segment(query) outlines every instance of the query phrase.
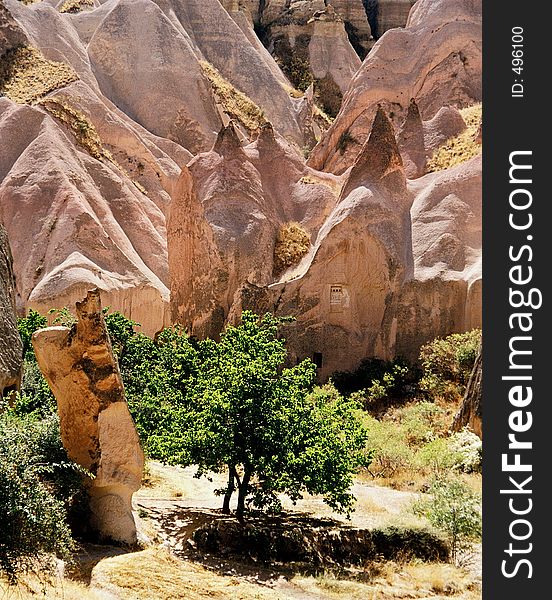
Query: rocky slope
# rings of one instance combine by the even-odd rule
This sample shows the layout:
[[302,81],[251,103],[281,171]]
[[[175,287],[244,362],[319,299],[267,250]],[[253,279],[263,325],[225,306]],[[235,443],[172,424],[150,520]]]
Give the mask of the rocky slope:
[[460,107],[467,106],[481,101],[481,0],[468,1],[454,0],[418,0],[411,12],[405,29],[390,30],[379,40],[355,76],[343,101],[341,111],[330,129],[312,153],[309,163],[312,167],[339,173],[344,171],[359,153],[367,136],[378,104],[384,105],[398,126],[406,114],[411,98],[415,99],[423,120],[433,119],[442,107],[449,105]]
[[21,378],[23,347],[18,333],[15,315],[15,308],[14,279],[11,253],[5,228],[0,224],[0,398],[19,388]]
[[[0,217],[12,244],[18,310],[71,306],[91,288],[101,289],[104,303],[138,321],[149,335],[172,322],[184,323],[196,336],[217,335],[226,322],[237,320],[243,307],[295,316],[298,320],[286,330],[292,361],[307,356],[317,360],[322,377],[337,369],[351,369],[365,356],[415,356],[420,345],[432,337],[479,326],[481,306],[481,149],[471,132],[480,120],[480,108],[461,109],[481,101],[481,0],[417,0],[405,28],[386,32],[361,64],[358,43],[369,42],[371,12],[360,2],[217,0],[106,0],[62,10],[62,3],[47,0],[26,5],[16,0],[5,0],[0,17]],[[338,107],[344,101],[331,128],[315,103],[333,99]],[[394,2],[393,19],[410,3]],[[306,76],[300,93],[293,77]],[[379,2],[381,12],[393,3]],[[319,139],[308,161],[304,158]]]

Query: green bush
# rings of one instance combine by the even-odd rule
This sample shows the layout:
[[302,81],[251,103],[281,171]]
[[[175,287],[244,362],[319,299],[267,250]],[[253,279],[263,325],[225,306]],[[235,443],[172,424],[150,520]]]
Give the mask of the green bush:
[[373,453],[372,462],[369,468],[370,474],[374,477],[390,477],[403,470],[412,468],[413,464],[413,451],[408,444],[403,430],[398,424],[391,421],[384,420],[380,421],[371,416],[366,415],[363,420],[368,432],[367,443],[367,447],[371,449]]
[[481,330],[476,329],[466,333],[450,335],[444,338],[438,338],[423,346],[420,351],[420,360],[423,371],[423,377],[420,382],[420,388],[434,398],[441,397],[448,400],[455,400],[463,394],[477,356],[481,341]]
[[459,479],[440,477],[434,480],[429,490],[429,498],[420,500],[414,504],[413,510],[416,515],[425,517],[433,526],[442,531],[447,536],[450,546],[452,559],[456,560],[459,552],[470,547],[471,543],[480,540],[482,531],[481,498]]
[[31,340],[33,333],[39,329],[47,327],[48,323],[47,318],[31,308],[28,314],[26,317],[18,319],[18,328],[23,344],[24,357],[34,360],[34,352]]
[[458,458],[456,466],[458,469],[466,473],[481,472],[482,464],[482,440],[475,434],[466,428],[461,431],[456,433],[451,436],[450,440],[452,450],[457,454]]
[[349,372],[337,372],[332,375],[332,381],[340,393],[347,395],[358,393],[357,399],[364,398],[368,406],[380,400],[408,395],[410,386],[414,382],[415,372],[406,362],[400,359],[390,362],[372,358],[363,360],[355,371]]
[[414,460],[416,466],[423,470],[429,470],[436,474],[442,474],[452,469],[457,469],[462,460],[462,455],[454,449],[449,438],[438,438],[429,442],[420,448],[416,453]]
[[82,471],[69,461],[61,443],[57,418],[53,416],[38,421],[34,416],[18,416],[4,405],[0,417],[0,504],[0,569],[13,584],[22,570],[39,566],[43,569],[48,565],[46,558],[50,553],[67,560],[75,548],[75,544],[67,521],[67,511],[74,498],[81,489]]

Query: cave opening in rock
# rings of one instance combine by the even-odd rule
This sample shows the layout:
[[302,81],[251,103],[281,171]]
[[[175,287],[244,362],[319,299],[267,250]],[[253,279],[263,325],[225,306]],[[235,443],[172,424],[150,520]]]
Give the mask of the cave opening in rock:
[[363,4],[365,9],[368,21],[371,29],[371,33],[374,39],[376,40],[380,37],[378,25],[379,0],[363,0]]

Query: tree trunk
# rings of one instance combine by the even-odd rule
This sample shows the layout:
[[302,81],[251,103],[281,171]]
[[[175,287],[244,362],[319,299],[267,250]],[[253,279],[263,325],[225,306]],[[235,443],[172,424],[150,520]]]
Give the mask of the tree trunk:
[[226,491],[224,495],[223,508],[222,510],[223,514],[230,514],[230,504],[231,498],[235,490],[235,468],[229,466],[228,482]]
[[480,346],[468,384],[462,404],[454,419],[451,430],[456,432],[467,426],[477,435],[482,439],[482,350]]
[[237,505],[236,516],[239,521],[244,522],[245,502],[249,489],[249,484],[251,477],[252,473],[247,470],[244,473],[243,478],[239,487],[238,503]]

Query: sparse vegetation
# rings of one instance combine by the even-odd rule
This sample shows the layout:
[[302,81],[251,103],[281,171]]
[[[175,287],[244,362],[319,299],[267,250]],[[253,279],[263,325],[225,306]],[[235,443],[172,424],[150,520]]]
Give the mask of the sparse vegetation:
[[442,398],[449,401],[458,401],[463,395],[479,350],[481,339],[481,330],[476,329],[469,332],[450,335],[444,338],[438,338],[424,345],[420,351],[420,360],[423,371],[423,376],[420,382],[420,389],[425,392],[433,399]]
[[448,140],[439,148],[434,153],[428,162],[427,167],[427,172],[434,172],[450,168],[466,161],[481,153],[481,144],[476,143],[476,138],[482,117],[482,106],[479,104],[460,111],[466,123],[467,127],[462,133]]
[[16,103],[25,104],[34,104],[49,93],[66,86],[79,78],[70,65],[46,59],[38,49],[30,46],[22,46],[10,50],[3,55],[0,64],[0,95],[5,95]]
[[323,79],[317,79],[314,83],[315,92],[319,102],[325,114],[332,118],[336,117],[341,107],[343,96],[340,88],[330,75],[326,75]]
[[446,534],[450,544],[452,561],[456,560],[460,551],[469,547],[473,542],[481,540],[482,522],[480,507],[481,503],[480,497],[458,478],[438,477],[433,482],[429,490],[429,497],[420,500],[414,504],[413,510],[417,515],[426,517],[431,524]]
[[345,130],[340,136],[338,140],[337,148],[342,156],[349,146],[351,144],[356,144],[359,142],[352,135],[349,130]]
[[20,572],[31,569],[46,570],[52,567],[50,555],[54,554],[63,558],[69,558],[75,546],[67,518],[67,508],[80,488],[80,471],[68,460],[61,443],[57,418],[53,416],[38,420],[34,415],[20,416],[5,405],[0,410],[0,438],[2,442],[0,449],[0,572],[6,576],[10,583],[15,583]]
[[77,13],[87,8],[94,8],[94,0],[66,0],[59,9],[59,13]]
[[71,105],[69,99],[61,96],[47,97],[41,101],[41,105],[53,116],[67,126],[75,136],[76,142],[93,157],[99,160],[107,160],[114,163],[114,160],[110,152],[105,148],[101,139],[94,125],[86,115]]
[[111,153],[105,146],[95,126],[92,122],[84,113],[72,106],[69,98],[57,95],[45,98],[39,101],[42,107],[46,110],[54,117],[68,127],[73,134],[78,144],[93,157],[101,161],[107,161],[114,165],[142,194],[147,195],[147,190],[137,181],[132,179],[125,169],[116,161]]
[[214,66],[205,61],[201,61],[201,66],[212,87],[214,93],[228,115],[243,125],[248,131],[253,132],[259,130],[267,121],[262,110],[247,96],[226,80]]
[[296,222],[291,222],[281,226],[277,236],[274,251],[274,272],[277,274],[298,263],[303,256],[310,250],[310,236],[302,226]]

